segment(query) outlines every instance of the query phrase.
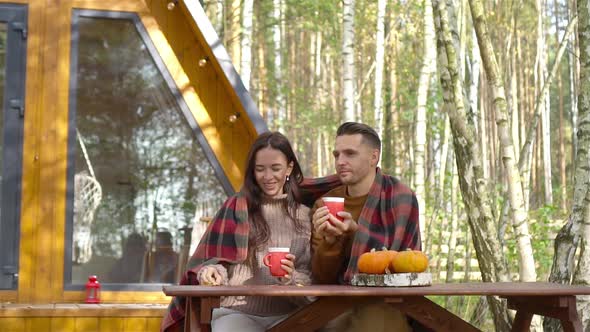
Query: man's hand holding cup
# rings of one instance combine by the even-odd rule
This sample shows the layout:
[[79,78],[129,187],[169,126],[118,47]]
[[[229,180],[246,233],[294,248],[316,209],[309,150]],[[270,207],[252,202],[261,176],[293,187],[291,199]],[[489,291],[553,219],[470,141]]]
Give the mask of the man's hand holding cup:
[[344,234],[355,232],[357,228],[357,224],[352,218],[351,214],[343,210],[344,208],[344,198],[327,197],[323,199],[326,206],[323,206],[317,209],[312,217],[312,223],[317,233],[324,238],[327,243],[331,244]]

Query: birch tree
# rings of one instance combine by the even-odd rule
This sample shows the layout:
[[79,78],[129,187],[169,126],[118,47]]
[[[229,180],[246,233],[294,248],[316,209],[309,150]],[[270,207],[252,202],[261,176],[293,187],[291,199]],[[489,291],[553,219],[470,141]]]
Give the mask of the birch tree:
[[228,47],[231,58],[237,72],[241,72],[240,64],[241,64],[240,56],[241,52],[240,37],[240,32],[241,24],[240,20],[241,8],[241,0],[231,0],[231,3],[229,19],[229,33],[225,34],[226,44]]
[[414,160],[414,187],[418,201],[420,214],[419,220],[422,239],[425,239],[425,222],[426,218],[425,199],[426,193],[424,184],[425,178],[424,179],[425,167],[424,160],[426,141],[426,116],[427,112],[426,108],[431,77],[436,70],[436,55],[435,50],[432,46],[435,42],[433,17],[431,0],[424,0],[424,36],[423,41],[424,53],[419,81],[417,101],[415,137]]
[[475,30],[483,64],[492,93],[496,123],[501,149],[501,157],[505,170],[514,229],[518,244],[520,281],[536,281],[536,271],[528,225],[527,213],[524,207],[523,189],[520,176],[515,159],[515,152],[508,120],[507,105],[503,83],[490,37],[488,33],[486,20],[484,14],[483,5],[480,0],[469,0]]
[[278,126],[278,130],[282,131],[284,130],[283,126],[286,118],[286,114],[285,101],[282,80],[282,46],[281,23],[282,18],[281,5],[281,0],[273,0],[273,9],[272,13],[274,21],[272,31],[274,50],[273,49],[274,57],[274,74],[276,94],[275,99],[275,106]]
[[342,40],[343,74],[343,115],[344,121],[355,121],[355,87],[354,48],[355,31],[354,22],[355,0],[343,0],[343,33]]
[[[578,26],[578,31],[580,58],[580,83],[578,99],[578,129],[577,136],[578,140],[574,178],[574,190],[573,205],[567,222],[562,228],[556,237],[554,246],[555,252],[551,273],[548,281],[568,284],[574,272],[576,249],[580,246],[579,262],[573,279],[573,283],[590,285],[590,235],[590,155],[589,151],[590,145],[590,4],[588,0],[578,0],[577,9],[579,21]],[[590,329],[590,317],[588,316],[590,309],[588,297],[578,297],[578,307],[585,330]]]
[[253,0],[243,0],[242,34],[241,35],[241,64],[240,66],[241,70],[240,75],[243,83],[246,89],[250,91],[251,63],[252,65],[252,53],[251,49],[252,41],[252,33],[253,11]]
[[376,40],[375,65],[374,96],[374,113],[375,129],[381,138],[383,136],[383,99],[382,95],[384,63],[385,59],[384,58],[385,34],[384,32],[385,26],[386,0],[378,0],[377,4],[378,8],[377,17]]
[[[578,129],[578,159],[576,165],[576,176],[575,183],[580,182],[585,183],[585,188],[580,189],[586,191],[583,202],[574,202],[576,208],[583,207],[581,215],[583,219],[581,220],[580,231],[581,243],[579,260],[574,277],[573,283],[590,286],[590,151],[589,153],[590,145],[590,0],[578,0],[577,7],[579,19],[580,71],[580,87],[578,105],[579,128]],[[590,296],[581,296],[577,298],[577,305],[584,330],[590,330]],[[580,192],[578,199],[582,199],[582,195]]]
[[[453,136],[453,143],[459,180],[459,184],[470,228],[473,235],[473,242],[478,260],[482,278],[486,282],[508,281],[509,279],[496,233],[487,185],[487,180],[483,177],[480,150],[475,138],[475,131],[472,124],[467,121],[463,91],[462,79],[459,74],[455,42],[452,35],[457,36],[456,30],[452,33],[453,27],[449,24],[455,20],[448,18],[453,15],[447,11],[446,0],[433,0],[432,4],[437,37],[438,65],[445,109],[449,117]],[[506,304],[492,297],[488,297],[495,324],[496,330],[501,331],[509,330],[510,326]]]

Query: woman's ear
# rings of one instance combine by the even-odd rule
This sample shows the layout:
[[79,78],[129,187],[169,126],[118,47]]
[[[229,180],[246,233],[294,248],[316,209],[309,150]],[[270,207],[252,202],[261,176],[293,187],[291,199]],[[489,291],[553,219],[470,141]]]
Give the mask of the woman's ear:
[[286,175],[289,176],[291,175],[294,165],[294,162],[292,161],[288,163]]

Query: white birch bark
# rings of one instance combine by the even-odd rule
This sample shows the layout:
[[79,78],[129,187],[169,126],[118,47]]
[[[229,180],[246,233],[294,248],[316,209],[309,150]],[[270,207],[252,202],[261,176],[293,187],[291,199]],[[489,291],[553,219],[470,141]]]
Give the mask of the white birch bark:
[[241,63],[241,46],[240,42],[241,26],[241,0],[231,0],[230,15],[230,24],[229,33],[225,35],[226,41],[226,45],[228,45],[230,55],[235,68],[238,73],[242,72],[240,67]]
[[[580,219],[573,221],[579,224],[581,241],[580,256],[573,282],[575,284],[590,285],[590,155],[589,151],[590,147],[590,0],[578,0],[577,7],[579,19],[579,30],[578,34],[580,55],[580,84],[578,106],[579,125],[578,132],[578,147],[575,179],[576,187],[579,182],[585,183],[585,188],[579,188],[578,197],[574,194],[574,207],[572,214],[581,210]],[[584,330],[590,330],[590,296],[579,296],[577,300],[578,309]],[[584,190],[586,195],[581,195]]]
[[[548,89],[541,96],[543,102],[541,110],[542,134],[543,168],[545,203],[551,205],[553,201],[552,188],[551,163],[550,107],[550,95]],[[542,88],[545,84],[545,78],[547,75],[547,48],[546,44],[544,19],[546,14],[546,4],[545,0],[536,0],[538,12],[537,19],[537,69],[539,78],[538,86],[539,92],[542,92]]]
[[[380,137],[384,137],[383,132],[383,99],[382,95],[384,62],[385,35],[384,31],[385,25],[386,0],[378,0],[377,5],[378,9],[377,14],[376,41],[375,62],[374,98],[374,115],[375,129],[379,136]],[[425,207],[421,206],[419,207],[422,209]]]
[[253,4],[254,0],[243,0],[242,34],[241,35],[241,63],[240,67],[241,69],[240,76],[244,85],[247,90],[250,90],[251,67],[252,61],[252,53],[251,49],[252,45],[252,33],[253,11]]
[[[447,10],[446,0],[433,0],[432,3],[437,36],[438,66],[443,95],[444,105],[450,120],[460,188],[470,228],[473,235],[473,242],[483,280],[487,282],[502,281],[509,281],[507,271],[496,233],[487,184],[487,180],[483,177],[479,146],[475,139],[475,131],[472,123],[467,120],[463,91],[462,79],[459,74],[456,41],[452,38],[458,34],[450,22],[456,22],[452,16],[452,10]],[[497,331],[510,330],[510,325],[506,304],[492,297],[488,297],[495,325]]]
[[502,159],[508,185],[509,199],[512,211],[513,223],[515,234],[518,240],[520,281],[536,281],[536,271],[528,225],[528,217],[524,207],[523,190],[520,176],[515,159],[515,151],[511,136],[508,120],[507,107],[503,82],[496,59],[490,37],[488,33],[482,4],[480,0],[469,0],[471,12],[484,67],[486,71],[488,82],[492,90],[498,135],[500,142]]
[[276,94],[275,100],[275,104],[277,119],[276,119],[278,126],[277,125],[279,131],[284,131],[284,123],[286,119],[286,113],[285,102],[282,79],[282,42],[281,23],[282,19],[281,4],[281,0],[273,0],[273,9],[272,13],[274,21],[275,21],[272,28],[273,43],[274,49],[274,74]]
[[426,235],[425,220],[426,222],[425,203],[426,193],[424,184],[425,180],[425,166],[426,128],[426,109],[431,76],[436,70],[436,56],[435,49],[431,46],[435,44],[433,17],[431,0],[424,0],[424,37],[423,41],[424,53],[419,81],[417,100],[416,122],[414,150],[414,187],[420,209],[419,224],[420,224],[421,236],[424,241]]
[[355,91],[354,46],[355,32],[354,22],[355,0],[343,0],[343,35],[342,40],[343,74],[343,121],[355,121],[356,117],[355,112],[355,99],[354,101]]

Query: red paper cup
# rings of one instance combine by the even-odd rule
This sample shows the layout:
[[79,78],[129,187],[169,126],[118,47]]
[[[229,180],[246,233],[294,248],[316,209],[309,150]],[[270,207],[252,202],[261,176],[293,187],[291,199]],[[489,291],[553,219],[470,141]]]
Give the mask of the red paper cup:
[[268,254],[263,258],[263,262],[270,270],[271,275],[279,277],[286,276],[287,272],[281,268],[281,259],[286,259],[286,255],[289,254],[290,248],[282,247],[270,247],[268,250]]
[[338,220],[343,221],[342,217],[338,216],[338,212],[344,211],[344,198],[342,197],[323,197],[322,199],[325,205],[327,206],[330,213],[331,214],[338,219]]

